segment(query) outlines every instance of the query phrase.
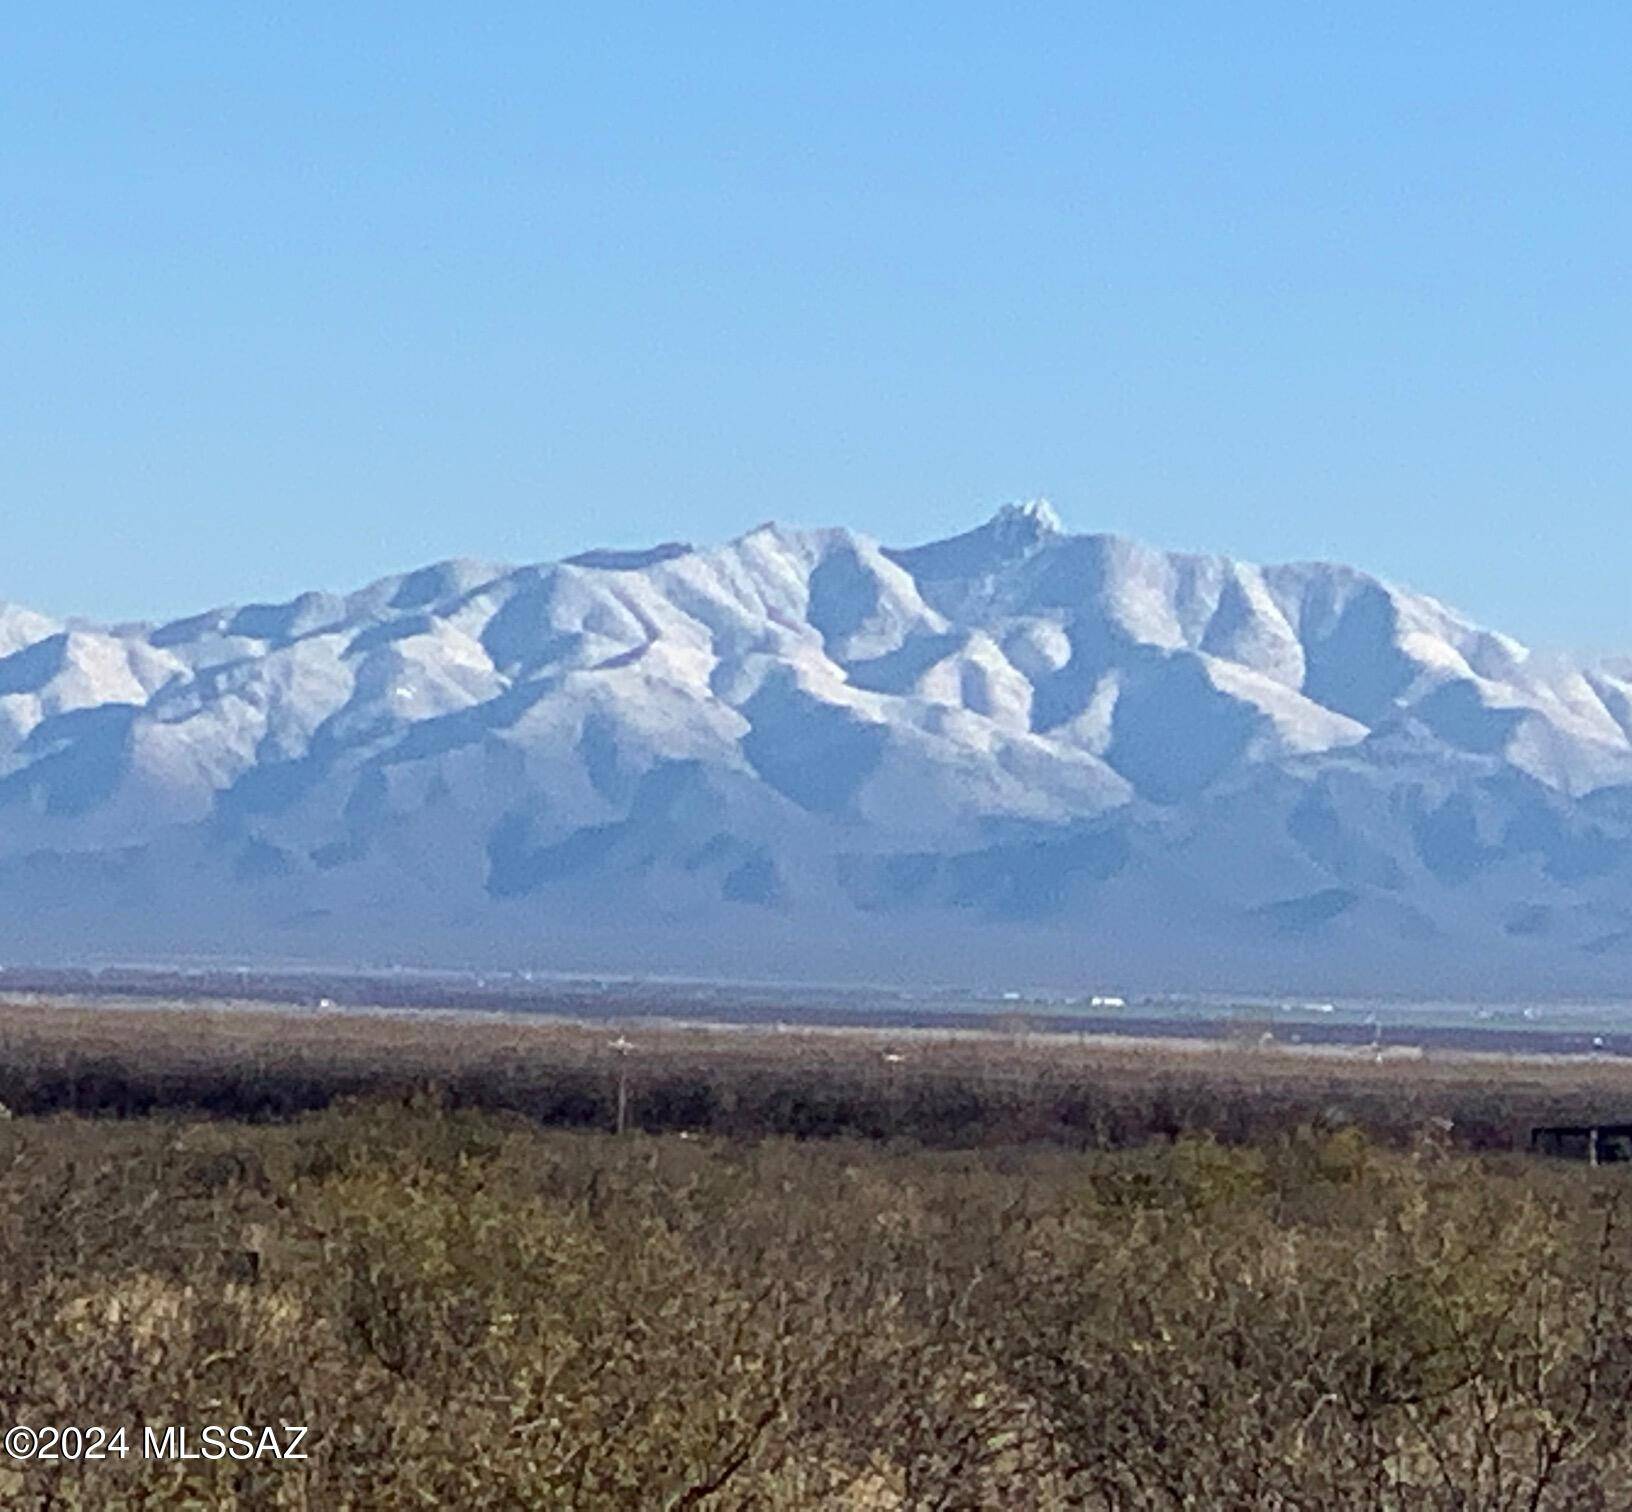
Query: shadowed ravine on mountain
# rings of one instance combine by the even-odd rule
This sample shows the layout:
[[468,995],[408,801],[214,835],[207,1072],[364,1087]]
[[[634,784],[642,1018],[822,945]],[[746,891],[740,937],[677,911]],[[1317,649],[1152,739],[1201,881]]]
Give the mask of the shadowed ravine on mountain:
[[1258,566],[1064,531],[1047,505],[1023,505],[949,540],[895,550],[849,530],[763,526],[724,546],[594,550],[545,566],[440,563],[359,590],[214,610],[165,626],[69,627],[16,607],[0,607],[0,939],[8,959],[223,954],[251,959],[493,963],[884,979],[928,972],[1006,981],[1120,980],[1159,986],[1361,986],[1396,991],[1617,991],[1632,956],[1632,664],[1542,657],[1427,598],[1330,564]]

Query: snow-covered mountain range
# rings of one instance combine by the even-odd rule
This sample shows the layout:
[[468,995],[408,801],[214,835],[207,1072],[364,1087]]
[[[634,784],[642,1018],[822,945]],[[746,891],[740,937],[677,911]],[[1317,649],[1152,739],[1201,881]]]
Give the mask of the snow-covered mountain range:
[[196,955],[858,978],[1461,992],[1619,991],[1632,967],[1632,663],[1579,664],[1538,655],[1426,598],[1338,565],[1258,566],[1064,531],[1047,505],[1018,505],[951,539],[899,550],[848,530],[763,526],[722,547],[593,552],[543,567],[446,562],[340,595],[215,610],[160,627],[68,624],[0,605],[0,945],[9,960]]

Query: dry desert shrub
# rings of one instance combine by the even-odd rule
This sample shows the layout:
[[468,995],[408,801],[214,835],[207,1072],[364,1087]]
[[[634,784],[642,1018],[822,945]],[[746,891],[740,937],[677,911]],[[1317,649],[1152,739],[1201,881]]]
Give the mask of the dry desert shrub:
[[[19,1058],[7,1070],[21,1116],[0,1123],[0,1407],[6,1425],[309,1425],[307,1460],[0,1463],[7,1507],[791,1509],[1564,1509],[1632,1506],[1632,1225],[1619,1172],[1462,1151],[1425,1117],[1380,1124],[1328,1112],[1337,1095],[1363,1110],[1366,1082],[1306,1086],[1264,1070],[1260,1103],[1211,1130],[1202,1115],[1243,1092],[1248,1070],[1224,1061],[1221,1090],[1172,1065],[1116,1089],[1106,1066],[1039,1065],[1035,1087],[962,1058],[925,1092],[843,1045],[789,1071],[748,1051],[691,1042],[673,1075],[711,1089],[678,1129],[625,1135],[547,1126],[521,1107],[552,1064],[594,1086],[594,1048],[567,1036],[547,1046],[465,1044],[433,1079],[434,1042],[415,1028],[397,1091],[366,1095],[358,1044],[289,1047],[324,1094],[316,1112],[165,1111],[171,1053],[202,1079],[220,1050],[205,1034],[141,1067],[112,1041],[98,1055],[159,1089],[149,1110],[125,1118],[36,1111]],[[1128,1129],[1070,1141],[1049,1109],[1086,1084]],[[974,1138],[864,1137],[873,1092],[938,1136],[959,1127]],[[1416,1069],[1403,1090],[1419,1101],[1486,1096]],[[467,1081],[490,1054],[504,1109],[475,1108]],[[780,1122],[796,1112],[835,1137],[790,1138]],[[1543,1072],[1539,1089],[1500,1085],[1539,1102],[1562,1094]],[[999,1131],[1038,1118],[1036,1139],[999,1142]]]

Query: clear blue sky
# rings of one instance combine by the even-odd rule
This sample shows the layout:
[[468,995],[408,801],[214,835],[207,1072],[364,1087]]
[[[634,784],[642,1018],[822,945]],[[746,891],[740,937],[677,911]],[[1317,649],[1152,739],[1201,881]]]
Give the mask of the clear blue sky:
[[595,544],[726,537],[765,519],[852,524],[904,543],[966,527],[1005,499],[1046,492],[1071,526],[1262,558],[1339,557],[1417,585],[1542,644],[1632,648],[1626,517],[1632,498],[1632,88],[1632,13],[1617,5],[937,5],[65,4],[11,9],[0,38],[0,596],[55,612],[131,618],[338,586],[454,554],[532,561]]

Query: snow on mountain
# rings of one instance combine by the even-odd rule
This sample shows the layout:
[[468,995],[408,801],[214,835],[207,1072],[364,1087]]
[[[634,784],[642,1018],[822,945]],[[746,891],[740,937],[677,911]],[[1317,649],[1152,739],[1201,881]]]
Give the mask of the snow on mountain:
[[850,530],[762,526],[717,549],[595,550],[539,567],[450,561],[339,595],[218,609],[160,627],[66,625],[0,605],[0,943],[12,958],[99,954],[469,961],[865,977],[921,974],[1086,979],[1112,970],[1155,985],[1365,984],[1397,990],[1614,990],[1632,956],[1632,663],[1584,665],[1536,654],[1426,598],[1341,566],[1258,566],[1066,531],[1047,504],[1022,504],[950,540],[896,550]]

